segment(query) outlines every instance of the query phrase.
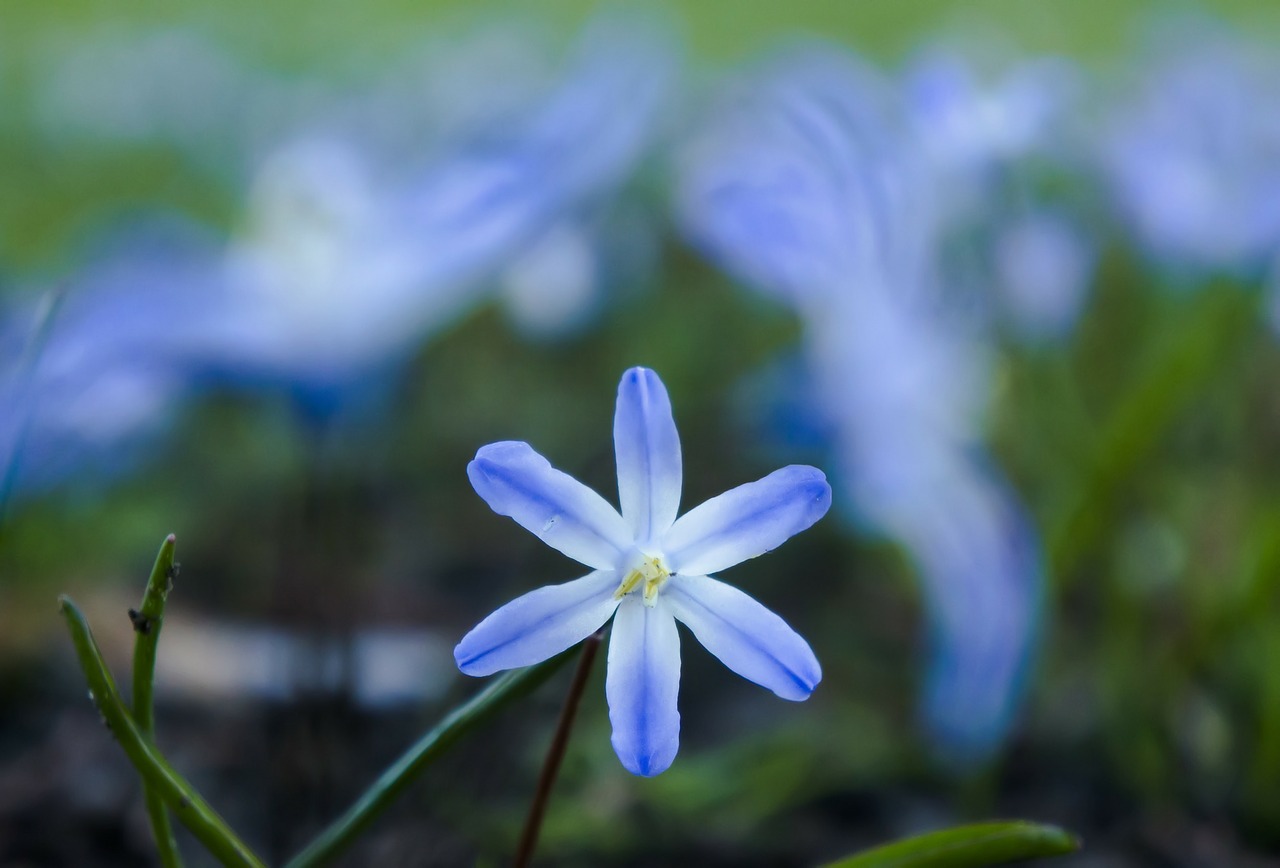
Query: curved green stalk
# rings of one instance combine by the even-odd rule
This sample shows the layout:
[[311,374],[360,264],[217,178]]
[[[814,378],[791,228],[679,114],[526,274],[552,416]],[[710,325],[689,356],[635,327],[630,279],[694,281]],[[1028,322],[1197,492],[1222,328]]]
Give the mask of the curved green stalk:
[[[135,632],[132,690],[134,720],[142,734],[148,739],[154,741],[153,683],[158,641],[163,621],[164,609],[175,572],[175,536],[171,534],[163,541],[156,559],[139,609],[129,611]],[[162,868],[181,868],[182,862],[165,802],[157,790],[144,780],[144,799]]]
[[1075,836],[1057,827],[1022,821],[984,823],[957,827],[905,839],[830,863],[826,868],[976,868],[1032,859],[1068,854],[1079,850],[1080,842]]
[[143,733],[121,700],[112,677],[103,660],[84,616],[69,597],[59,596],[60,609],[69,629],[81,667],[88,683],[91,696],[104,721],[147,786],[158,792],[178,818],[212,854],[225,865],[247,868],[265,868],[265,864],[247,847],[186,779],[177,772]]
[[530,693],[543,683],[576,652],[576,646],[538,665],[506,673],[493,681],[472,699],[453,710],[388,768],[352,806],[318,835],[314,841],[286,864],[285,868],[310,868],[328,863],[344,851],[363,830],[396,799],[422,771],[471,729],[486,721],[508,704]]

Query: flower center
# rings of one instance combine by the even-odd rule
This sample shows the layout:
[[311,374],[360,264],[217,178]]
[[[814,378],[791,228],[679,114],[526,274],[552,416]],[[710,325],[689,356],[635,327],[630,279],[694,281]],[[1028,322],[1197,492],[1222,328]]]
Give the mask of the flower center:
[[654,607],[660,589],[669,579],[671,574],[662,563],[659,557],[642,554],[640,562],[626,573],[614,595],[615,599],[621,599],[643,584],[643,603],[649,607]]

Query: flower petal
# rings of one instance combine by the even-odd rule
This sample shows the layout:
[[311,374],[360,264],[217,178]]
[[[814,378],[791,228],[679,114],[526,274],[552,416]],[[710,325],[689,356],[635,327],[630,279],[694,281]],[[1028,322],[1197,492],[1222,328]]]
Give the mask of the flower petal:
[[483,446],[466,469],[473,487],[495,512],[509,516],[549,545],[581,563],[599,569],[615,569],[622,554],[632,547],[632,536],[626,524],[614,508],[598,494],[563,472],[555,469],[525,442],[505,441]]
[[662,593],[676,619],[685,624],[703,646],[736,673],[772,691],[782,698],[795,701],[807,699],[821,678],[821,668],[808,643],[778,616],[750,596],[727,584],[706,576],[679,576],[670,581]]
[[679,640],[675,621],[669,609],[661,602],[652,608],[644,605],[636,594],[623,599],[617,611],[610,639],[606,690],[613,732],[612,743],[622,765],[634,774],[652,777],[670,767],[678,749],[680,720],[677,704],[680,672]]
[[707,501],[678,519],[665,536],[663,547],[668,567],[674,572],[689,575],[705,575],[716,572],[773,549],[795,534],[809,527],[824,515],[830,506],[831,491],[824,474],[816,468],[792,464],[754,482],[742,485]]
[[619,604],[614,595],[618,581],[614,571],[602,570],[563,584],[540,588],[519,597],[495,611],[464,636],[454,651],[455,659],[461,671],[468,675],[483,676],[499,671],[538,663],[570,647],[593,633],[605,623]]
[[619,386],[614,423],[614,436],[620,500],[622,514],[633,530],[637,543],[643,545],[666,531],[674,521],[678,512],[682,480],[681,448],[666,388],[654,371],[639,366],[625,372]]

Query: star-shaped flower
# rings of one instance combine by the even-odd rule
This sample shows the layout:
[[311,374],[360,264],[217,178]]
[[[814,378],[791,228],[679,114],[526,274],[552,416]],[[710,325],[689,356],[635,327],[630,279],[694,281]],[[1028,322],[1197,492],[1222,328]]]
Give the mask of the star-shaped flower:
[[718,496],[677,518],[682,481],[681,449],[666,389],[653,370],[634,368],[624,373],[618,392],[614,428],[621,514],[598,494],[552,466],[525,442],[498,442],[481,448],[467,470],[474,488],[496,513],[510,516],[549,545],[594,570],[583,578],[529,592],[497,610],[470,631],[455,648],[455,658],[463,673],[479,676],[543,661],[589,636],[615,615],[608,652],[606,688],[615,752],[628,771],[649,777],[668,769],[678,749],[680,720],[677,706],[680,660],[677,620],[730,669],[790,700],[806,700],[822,676],[820,666],[808,644],[778,616],[747,595],[709,575],[770,550],[817,521],[829,509],[831,493],[824,474],[815,467],[792,465]]

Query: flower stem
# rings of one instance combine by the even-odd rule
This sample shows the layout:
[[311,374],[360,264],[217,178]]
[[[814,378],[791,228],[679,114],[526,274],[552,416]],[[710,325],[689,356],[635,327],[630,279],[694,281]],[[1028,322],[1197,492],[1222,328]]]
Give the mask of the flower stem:
[[502,708],[536,689],[558,670],[574,652],[569,650],[537,665],[505,673],[470,700],[453,710],[390,766],[349,809],[321,832],[314,841],[286,864],[285,868],[309,868],[329,863],[350,846],[363,830],[386,809],[421,772],[472,728],[486,721]]
[[603,628],[582,642],[582,652],[560,714],[555,733],[549,746],[514,860],[514,868],[527,868],[531,861],[537,842],[551,792],[566,750],[579,704],[604,632]]
[[[139,730],[148,739],[154,741],[153,683],[158,641],[163,621],[165,605],[175,572],[175,536],[171,534],[163,541],[156,559],[139,609],[129,612],[136,633],[133,662],[133,716]],[[144,779],[144,799],[162,868],[180,868],[182,862],[166,805],[160,793]]]
[[144,782],[157,791],[179,819],[208,850],[211,854],[225,865],[246,868],[265,868],[265,864],[240,839],[185,778],[173,768],[141,730],[121,700],[113,679],[104,662],[84,616],[69,597],[62,595],[59,599],[60,607],[73,641],[78,659],[89,686],[90,695],[107,726]]

